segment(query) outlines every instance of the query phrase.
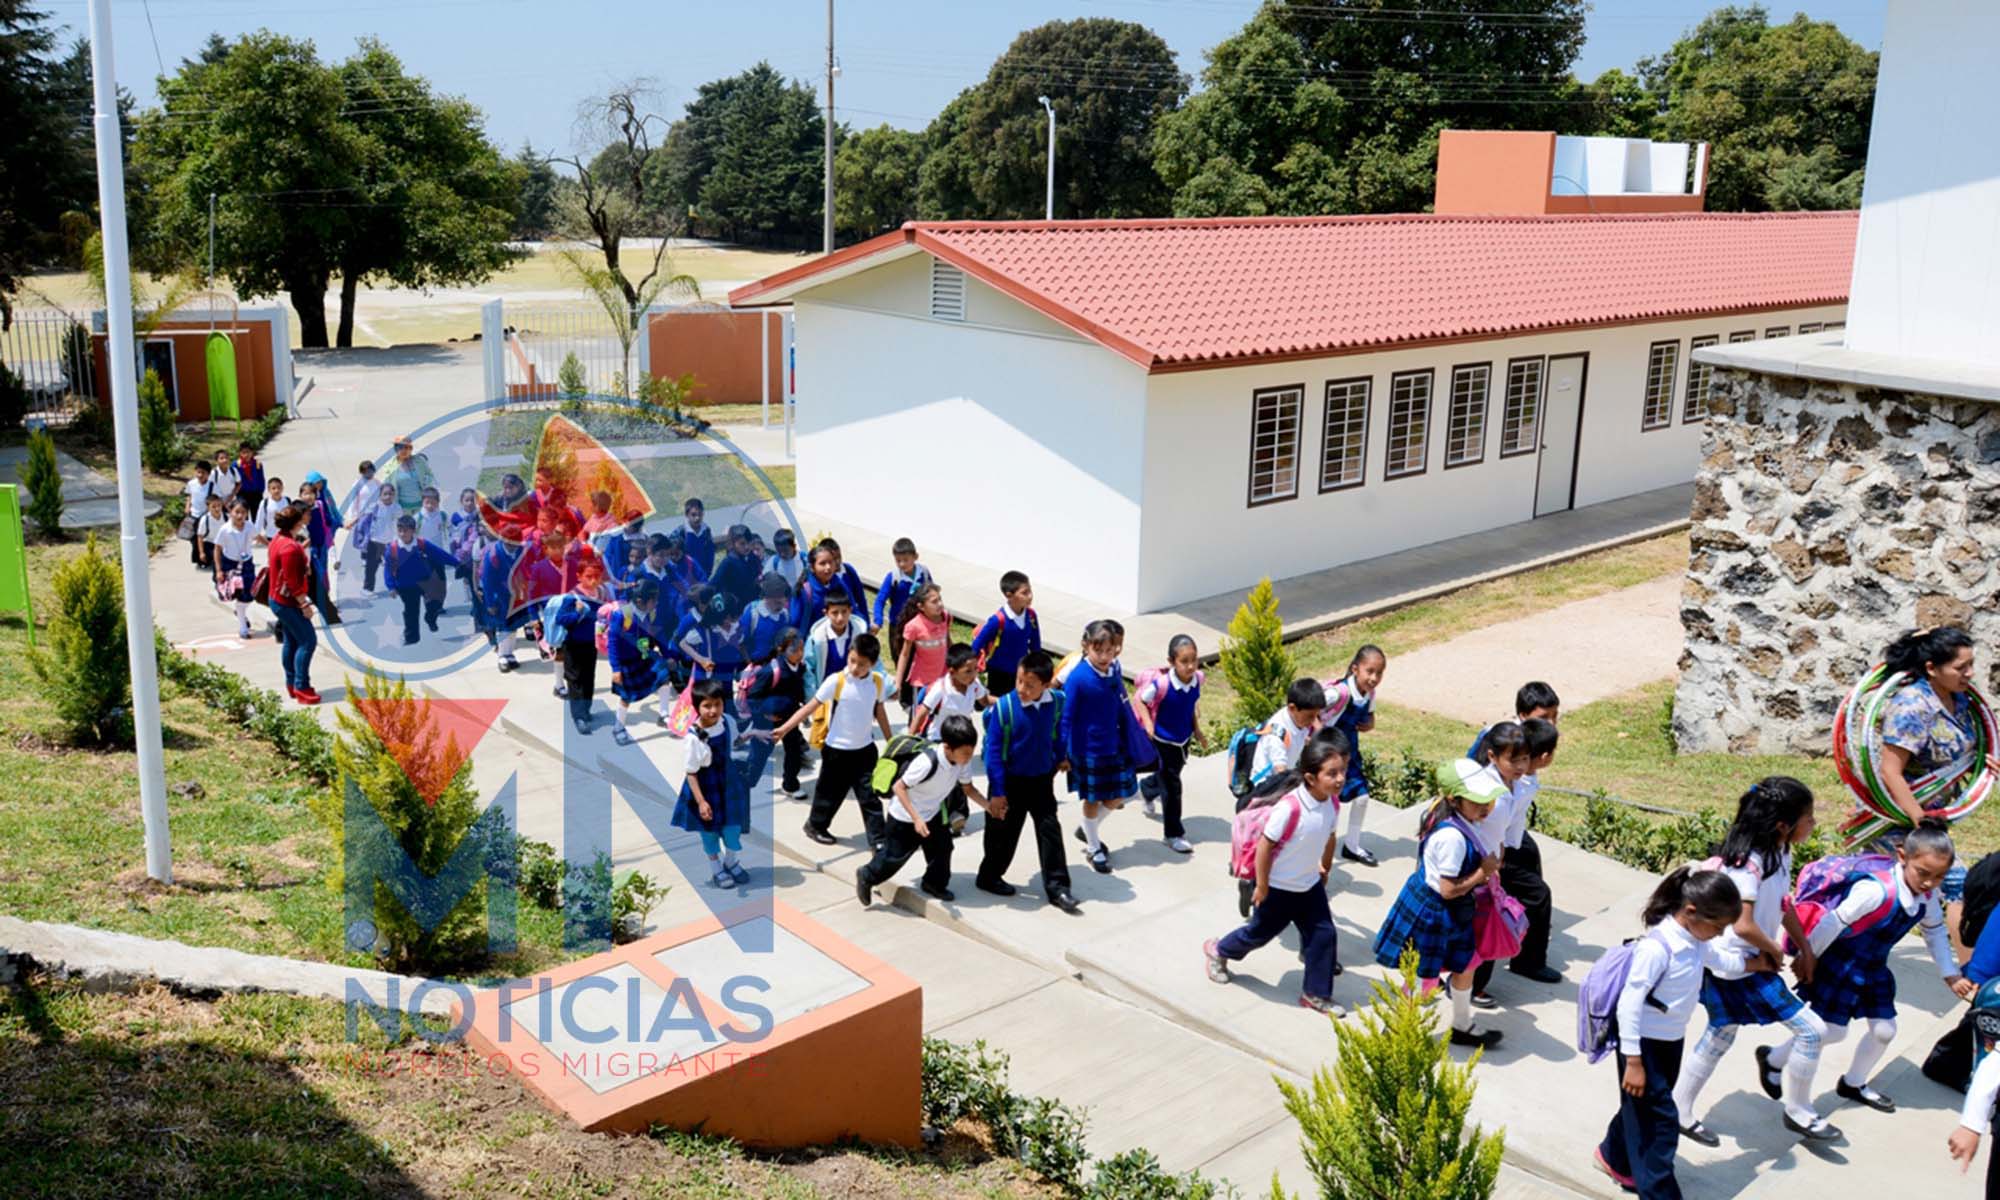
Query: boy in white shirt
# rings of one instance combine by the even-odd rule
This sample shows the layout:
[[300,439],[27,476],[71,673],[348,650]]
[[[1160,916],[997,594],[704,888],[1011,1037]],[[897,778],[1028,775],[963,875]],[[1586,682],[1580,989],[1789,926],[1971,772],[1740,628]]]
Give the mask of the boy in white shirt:
[[[1552,918],[1552,894],[1542,874],[1540,850],[1528,830],[1532,807],[1539,789],[1539,772],[1553,762],[1559,741],[1559,730],[1553,722],[1533,715],[1521,721],[1531,763],[1530,772],[1516,781],[1507,800],[1494,806],[1493,814],[1478,828],[1488,852],[1502,855],[1501,888],[1523,905],[1529,924],[1519,951],[1509,962],[1510,973],[1542,984],[1561,984],[1563,976],[1547,962]],[[1491,1008],[1496,1002],[1487,991],[1496,964],[1487,961],[1476,970],[1472,1002],[1476,1007]]]
[[248,608],[255,572],[253,557],[257,536],[256,531],[248,522],[248,512],[241,500],[230,506],[227,523],[211,532],[209,540],[215,556],[214,573],[218,594],[231,600],[238,623],[239,637],[247,641],[251,636]]
[[776,729],[757,735],[780,743],[786,735],[810,719],[822,707],[828,708],[821,762],[810,813],[804,825],[804,834],[817,845],[837,844],[828,829],[845,796],[851,791],[861,812],[870,849],[879,849],[884,834],[882,802],[874,793],[870,781],[878,756],[870,721],[879,728],[885,741],[892,736],[884,702],[886,682],[875,666],[881,654],[880,640],[872,634],[856,633],[846,655],[847,668],[823,681],[801,708]]
[[1318,681],[1308,678],[1294,680],[1287,692],[1286,705],[1275,713],[1265,725],[1266,731],[1258,737],[1251,768],[1251,784],[1260,784],[1277,772],[1294,770],[1326,704],[1324,689]]
[[939,812],[951,794],[964,790],[983,808],[985,800],[965,779],[978,737],[971,718],[954,713],[939,720],[937,745],[922,751],[904,767],[893,784],[884,835],[873,859],[857,872],[857,896],[864,907],[870,905],[874,887],[892,878],[919,848],[924,852],[925,869],[920,886],[923,895],[948,903],[956,898],[949,888],[952,834]]
[[[206,460],[197,460],[193,465],[195,475],[183,486],[186,497],[185,516],[190,523],[198,523],[208,510],[208,501],[214,490],[211,465]],[[207,571],[210,565],[205,559],[199,538],[189,535],[191,563],[199,570]]]
[[[395,484],[383,484],[377,489],[377,502],[368,506],[360,519],[362,523],[357,532],[367,538],[363,547],[364,592],[376,592],[377,577],[389,543],[396,538],[397,523],[403,512],[396,500]],[[381,590],[385,593],[391,588],[385,587]]]
[[803,558],[798,554],[795,534],[788,528],[781,528],[775,532],[772,542],[773,553],[766,565],[767,572],[776,574],[783,578],[792,590],[796,591],[806,569]]
[[258,545],[264,545],[277,535],[276,515],[292,502],[285,494],[282,479],[274,476],[267,480],[265,494],[255,499],[254,515],[250,523],[255,533]]

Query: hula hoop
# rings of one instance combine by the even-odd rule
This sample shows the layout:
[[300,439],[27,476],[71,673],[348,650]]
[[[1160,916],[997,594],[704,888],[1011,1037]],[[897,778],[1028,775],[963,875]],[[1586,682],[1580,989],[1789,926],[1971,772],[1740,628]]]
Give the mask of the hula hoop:
[[[1873,840],[1894,829],[1912,827],[1912,823],[1892,799],[1879,773],[1882,753],[1881,722],[1883,711],[1896,692],[1914,680],[1906,673],[1891,673],[1880,663],[1855,683],[1837,709],[1832,729],[1832,755],[1838,775],[1858,801],[1858,809],[1840,828],[1849,847]],[[1975,745],[1968,762],[1965,758],[1907,782],[1917,800],[1931,814],[1955,823],[1977,809],[2000,783],[1989,761],[2000,743],[2000,723],[1987,699],[1975,688],[1968,691],[1974,722]],[[1942,797],[1955,797],[1954,801],[1930,807]]]

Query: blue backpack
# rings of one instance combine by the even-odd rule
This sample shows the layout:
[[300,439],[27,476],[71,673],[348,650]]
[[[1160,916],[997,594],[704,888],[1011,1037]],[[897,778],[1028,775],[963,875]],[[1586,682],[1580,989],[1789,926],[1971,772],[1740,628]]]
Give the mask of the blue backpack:
[[[1616,1006],[1631,972],[1633,949],[1639,939],[1634,938],[1606,951],[1593,966],[1580,987],[1577,1005],[1578,1016],[1577,1049],[1593,1065],[1605,1057],[1616,1045],[1618,1038]],[[1665,1010],[1649,993],[1646,1003]]]

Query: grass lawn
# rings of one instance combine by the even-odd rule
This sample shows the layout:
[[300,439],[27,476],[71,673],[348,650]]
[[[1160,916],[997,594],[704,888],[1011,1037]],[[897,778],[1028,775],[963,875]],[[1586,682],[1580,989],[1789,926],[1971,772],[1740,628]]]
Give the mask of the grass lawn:
[[975,1131],[960,1127],[935,1152],[917,1155],[833,1147],[770,1158],[749,1156],[730,1143],[674,1133],[622,1138],[582,1133],[460,1046],[385,1048],[379,1031],[364,1018],[360,1045],[347,1043],[337,1004],[268,995],[227,996],[211,1002],[180,998],[158,989],[134,995],[91,995],[76,986],[32,979],[0,993],[0,1191],[9,1197],[252,1196],[603,1196],[719,1200],[726,1197],[831,1198],[1053,1197],[1058,1193],[1014,1163],[989,1157]]

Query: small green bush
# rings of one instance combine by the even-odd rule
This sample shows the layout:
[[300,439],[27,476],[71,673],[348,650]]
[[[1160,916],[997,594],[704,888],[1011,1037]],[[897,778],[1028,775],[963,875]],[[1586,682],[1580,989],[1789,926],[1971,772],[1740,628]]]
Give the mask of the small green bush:
[[968,1047],[937,1038],[923,1039],[922,1107],[926,1124],[941,1131],[968,1117],[987,1126],[996,1149],[1009,1154],[1070,1194],[1081,1194],[1083,1169],[1089,1158],[1084,1143],[1085,1124],[1082,1115],[1057,1101],[1019,1096],[1006,1087],[1007,1058],[979,1041]]
[[574,352],[569,352],[558,369],[557,390],[565,400],[580,400],[588,391],[586,372],[582,363]]
[[611,904],[614,940],[627,941],[637,939],[645,920],[670,890],[667,886],[636,870],[628,870],[618,875],[612,889]]
[[46,428],[30,432],[27,441],[28,456],[21,473],[21,482],[29,493],[27,513],[45,536],[58,536],[65,505],[55,443],[52,435]]
[[1139,1147],[1098,1162],[1090,1185],[1084,1193],[1087,1200],[1213,1200],[1217,1197],[1236,1195],[1234,1188],[1207,1180],[1195,1172],[1172,1174],[1166,1172],[1150,1151]]
[[219,665],[197,661],[174,648],[160,631],[155,630],[156,656],[161,678],[207,704],[235,726],[270,743],[315,781],[324,785],[334,775],[333,737],[308,711],[286,706],[274,692],[252,686],[239,676]]
[[28,406],[28,395],[26,389],[4,363],[0,363],[0,430],[11,430],[21,427],[26,415]]
[[[1405,808],[1428,803],[1437,793],[1436,776],[1437,765],[1406,747],[1398,755],[1393,773],[1388,776],[1389,791],[1394,803]],[[1383,777],[1372,772],[1367,777],[1372,780]]]
[[1299,673],[1296,661],[1283,640],[1283,627],[1274,590],[1267,576],[1252,588],[1230,622],[1219,649],[1220,666],[1236,694],[1237,704],[1234,716],[1236,727],[1259,725],[1285,704],[1286,691]]
[[155,370],[148,368],[138,387],[138,408],[142,462],[146,469],[157,474],[170,474],[181,466],[187,455],[186,442],[179,432],[174,411],[167,399],[164,386]]
[[[1533,828],[1557,839],[1650,873],[1665,873],[1687,863],[1709,858],[1716,852],[1727,831],[1730,818],[1710,807],[1672,816],[1648,813],[1619,802],[1600,791],[1572,812],[1573,806],[1538,802],[1532,814]],[[1795,871],[1829,853],[1832,847],[1818,830],[1792,852]]]
[[100,553],[94,533],[81,552],[58,566],[50,579],[57,603],[47,628],[48,649],[30,650],[31,667],[52,710],[73,738],[91,744],[130,743],[130,673],[122,582],[118,565]]
[[518,841],[518,863],[517,876],[522,895],[538,907],[553,911],[561,905],[561,887],[566,865],[549,844],[521,837]]

